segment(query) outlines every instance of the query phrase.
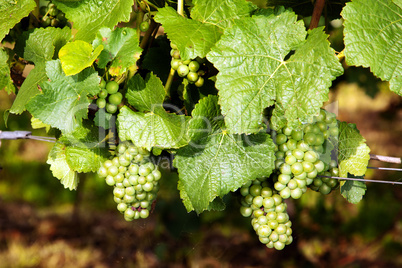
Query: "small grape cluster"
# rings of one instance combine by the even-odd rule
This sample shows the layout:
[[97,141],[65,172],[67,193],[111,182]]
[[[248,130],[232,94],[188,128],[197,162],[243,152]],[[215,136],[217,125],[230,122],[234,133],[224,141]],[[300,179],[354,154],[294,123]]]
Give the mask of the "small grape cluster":
[[251,223],[258,236],[261,243],[265,244],[269,248],[274,248],[281,251],[285,246],[290,244],[293,241],[291,225],[292,225],[287,212],[287,205],[276,191],[271,189],[267,180],[265,179],[258,179],[244,185],[239,189],[242,196],[240,212],[244,217],[252,217]]
[[56,6],[51,2],[49,2],[47,6],[44,6],[40,7],[40,15],[42,16],[41,23],[42,26],[45,27],[51,26],[52,27],[59,27],[61,28],[67,25],[68,25],[68,23],[64,13],[60,10],[58,10]]
[[205,74],[204,70],[200,70],[200,64],[201,63],[196,60],[190,60],[182,61],[180,55],[180,53],[176,45],[175,45],[171,43],[172,50],[171,51],[171,55],[173,58],[171,62],[171,68],[177,71],[178,75],[183,78],[187,79],[189,83],[193,84],[198,87],[202,87],[204,83],[204,78],[201,76]]
[[123,99],[123,97],[122,93],[118,92],[119,88],[119,84],[115,81],[110,81],[106,82],[106,81],[102,79],[100,84],[101,90],[96,101],[97,106],[101,109],[105,108],[107,113],[111,114],[116,113],[118,109],[118,105],[120,105]]
[[105,161],[102,167],[99,168],[98,173],[100,177],[105,178],[106,183],[110,186],[114,186],[113,195],[114,193],[114,200],[117,204],[117,209],[123,214],[126,221],[130,221],[141,218],[148,218],[153,203],[156,199],[157,193],[159,189],[159,182],[161,174],[156,165],[149,161],[150,152],[144,148],[140,148],[128,143],[120,143],[116,148],[116,155],[113,159]]
[[326,151],[328,139],[336,142],[338,135],[337,121],[334,115],[329,113],[322,109],[319,115],[314,118],[314,122],[308,123],[298,130],[292,129],[285,127],[276,132],[276,142],[277,148],[275,166],[279,172],[274,178],[274,187],[279,193],[282,198],[286,199],[290,197],[298,200],[307,189],[307,186],[314,190],[319,191],[324,194],[328,194],[339,185],[337,180],[331,178],[317,177],[318,175],[329,176],[333,176],[339,173],[337,166],[337,162],[332,159],[330,163],[326,163],[319,158],[325,153],[332,153]]

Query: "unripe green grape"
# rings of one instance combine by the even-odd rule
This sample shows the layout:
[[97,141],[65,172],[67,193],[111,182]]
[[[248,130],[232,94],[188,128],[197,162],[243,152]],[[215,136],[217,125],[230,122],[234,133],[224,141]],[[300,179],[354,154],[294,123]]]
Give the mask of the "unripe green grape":
[[320,193],[325,195],[329,194],[332,190],[331,187],[330,187],[326,184],[322,184],[319,189]]
[[112,104],[108,103],[106,105],[106,111],[111,114],[115,113],[117,110],[117,105]]
[[291,179],[288,183],[287,186],[290,190],[294,190],[294,189],[298,188],[298,184],[296,180],[295,179]]
[[123,198],[125,194],[125,189],[122,187],[115,187],[113,191],[114,196],[115,196],[119,198]]
[[118,183],[123,183],[124,179],[124,178],[123,174],[119,173],[115,175],[114,178],[115,182]]
[[108,174],[114,176],[118,174],[119,172],[118,173],[118,168],[115,166],[110,166],[108,170]]
[[285,163],[285,160],[283,159],[276,159],[274,163],[275,163],[275,169],[279,169],[281,165]]
[[[278,242],[279,236],[275,231],[272,231],[271,235],[269,237],[271,241],[275,243],[277,240]],[[271,229],[275,229],[276,228],[272,228],[270,225]]]
[[126,203],[119,203],[117,206],[117,210],[118,210],[123,213],[125,212],[125,211],[128,207]]
[[303,161],[302,164],[304,171],[308,173],[314,170],[315,168],[314,164],[308,161]]
[[285,158],[285,162],[289,165],[294,165],[292,164],[296,163],[297,160],[296,157],[291,154],[289,156],[288,154]]
[[115,181],[113,176],[109,175],[105,178],[105,180],[107,185],[112,186],[114,186],[116,182]]
[[146,199],[147,195],[145,192],[141,192],[143,193],[137,193],[135,197],[138,198],[136,199],[140,201]]
[[108,170],[103,166],[102,166],[98,169],[98,173],[99,177],[100,177],[102,178],[107,176],[108,174]]
[[249,195],[246,195],[243,200],[247,203],[245,204],[247,204],[251,205],[252,203],[252,199],[253,201],[254,195],[253,197],[250,193]]
[[298,188],[302,188],[306,187],[306,180],[304,179],[300,179],[294,178],[295,182],[296,180],[297,186]]
[[123,201],[127,203],[131,203],[135,201],[135,196],[131,195],[125,194],[123,198]]
[[286,143],[288,148],[288,150],[292,151],[292,150],[296,149],[297,145],[297,141],[293,139],[289,139]]
[[280,196],[284,199],[285,199],[289,198],[291,194],[291,190],[287,187],[286,187],[280,191]]
[[286,243],[288,239],[287,235],[285,234],[280,234],[279,237],[278,242]]
[[330,127],[328,130],[328,134],[333,137],[338,137],[339,134],[339,130],[337,126],[335,127]]
[[128,196],[129,195],[133,196],[135,194],[135,190],[133,186],[130,186],[125,188],[125,192]]
[[284,223],[286,226],[286,222],[288,222],[289,218],[288,214],[283,212],[279,212],[281,213],[277,213],[276,218],[277,222],[280,223]]
[[280,151],[276,151],[278,152],[275,152],[276,159],[284,159],[285,157],[285,152]]
[[114,202],[118,204],[123,202],[123,200],[122,199],[115,196],[114,197]]
[[55,27],[57,27],[59,24],[60,23],[59,20],[58,20],[55,18],[51,19],[51,21],[50,26]]
[[322,182],[321,178],[316,178],[313,180],[313,184],[315,187],[319,187],[323,185],[323,180]]
[[304,151],[301,150],[296,148],[296,150],[295,148],[292,152],[292,155],[298,160],[302,160],[304,157]]
[[136,155],[134,158],[134,162],[139,163],[140,163],[144,160],[144,156],[140,154]]
[[263,198],[270,197],[272,196],[273,192],[271,188],[269,187],[264,187],[261,189],[261,193],[260,193]]
[[190,59],[188,60],[183,61],[183,64],[188,66],[191,61]]
[[142,186],[143,190],[148,192],[152,190],[154,186],[153,183],[149,182],[147,182]]
[[182,64],[180,60],[176,58],[172,60],[171,63],[171,68],[175,70],[177,70],[180,65]]
[[184,65],[180,65],[177,70],[177,72],[180,77],[184,77],[187,76],[188,72],[189,74],[189,70],[188,66],[183,64]]
[[298,175],[304,172],[303,166],[302,163],[298,162],[297,162],[291,165],[291,171],[294,175]]
[[243,217],[249,217],[251,216],[253,211],[252,209],[248,207],[243,206],[240,208],[240,212]]
[[[101,83],[100,81],[99,87],[102,89],[105,89],[106,85],[106,81],[102,78],[101,79]],[[107,95],[107,91],[105,91],[106,93]],[[103,90],[100,91],[102,92]],[[100,95],[99,97],[101,97]],[[104,98],[106,98],[105,96]]]
[[49,16],[53,17],[57,16],[58,12],[59,12],[57,8],[53,3],[52,6],[48,6],[48,12],[47,12]]
[[290,181],[291,177],[290,175],[284,174],[280,174],[278,177],[278,182],[284,185],[285,185]]
[[276,250],[280,250],[284,249],[285,245],[285,243],[279,241],[275,241],[277,242],[274,242],[274,247]]
[[190,71],[187,75],[187,77],[188,81],[192,83],[197,81],[199,77],[199,75],[195,72]]
[[150,202],[148,201],[141,201],[140,204],[141,207],[144,208],[148,208],[150,206]]
[[133,155],[133,156],[138,154],[139,153],[137,147],[133,146],[128,146],[130,147],[126,150],[132,155]]
[[279,168],[280,173],[290,175],[292,174],[291,167],[289,164],[285,163],[283,163]]
[[282,199],[280,195],[276,194],[275,194],[271,197],[274,199],[275,203],[276,207],[277,206],[282,203]]
[[257,230],[257,235],[261,237],[266,238],[270,236],[272,232],[271,228],[267,225],[260,225],[258,229]]
[[301,174],[297,175],[294,176],[295,179],[301,180],[305,180],[307,176],[307,174],[304,170]]
[[320,172],[324,171],[325,166],[323,161],[319,160],[315,162],[314,165],[318,173],[322,173]]
[[160,171],[157,169],[156,169],[152,171],[152,175],[154,176],[154,180],[157,181],[159,181],[160,180],[162,175]]
[[276,137],[276,144],[279,145],[283,144],[287,142],[287,136],[283,134],[278,134]]
[[335,189],[339,184],[337,180],[332,178],[328,181],[327,185],[332,189]]
[[306,152],[303,159],[306,161],[313,163],[315,163],[317,161],[318,157],[317,153],[314,153],[316,152],[310,150]]
[[134,216],[135,212],[130,208],[127,208],[124,213],[124,217],[130,218],[128,219],[134,218]]
[[271,241],[267,243],[266,246],[266,247],[271,249],[274,248],[274,242]]
[[286,184],[283,184],[279,182],[275,182],[274,185],[275,190],[280,191],[284,190],[286,188]]
[[259,238],[258,236],[259,240],[262,244],[266,244],[270,242],[270,239],[267,237],[263,237],[259,236]]
[[108,99],[109,103],[112,104],[116,105],[116,106],[120,104],[122,102],[123,96],[120,92],[116,92],[116,93],[110,95]]
[[253,216],[257,218],[264,215],[264,211],[260,210],[254,210],[253,212]]
[[278,205],[275,207],[275,212],[279,213],[286,212],[287,207],[286,203],[282,203]]
[[282,133],[286,135],[287,136],[291,136],[292,130],[292,129],[286,126],[282,128]]
[[146,32],[149,28],[149,23],[148,21],[144,21],[140,23],[139,28],[141,32]]
[[263,201],[262,205],[264,206],[264,208],[270,209],[268,208],[273,208],[275,205],[274,199],[270,197],[266,197],[268,198],[264,198]]
[[249,188],[251,189],[249,190],[251,195],[255,197],[256,196],[260,196],[262,188],[260,185],[253,185]]
[[200,66],[198,62],[196,61],[191,61],[188,65],[190,71],[192,72],[196,72],[198,71]]
[[105,88],[106,88],[106,89],[109,94],[113,94],[117,92],[118,92],[119,86],[119,84],[115,81],[108,81]]
[[296,188],[292,190],[291,191],[291,197],[294,199],[298,199],[302,196],[303,192],[301,188]]
[[299,141],[298,141],[297,145],[297,149],[299,149],[303,151],[304,152],[308,151],[309,149],[310,151],[310,146],[303,140]]
[[310,145],[315,145],[316,141],[316,134],[312,132],[307,132],[304,136],[304,141],[305,141]]
[[42,26],[45,27],[49,26],[51,24],[51,20],[49,16],[44,16],[42,19]]
[[289,149],[287,143],[282,143],[284,144],[280,144],[278,147],[279,150],[285,152],[287,152]]
[[107,89],[102,89],[98,95],[99,98],[101,99],[105,99],[108,95],[107,91],[105,90]]
[[198,80],[193,84],[197,87],[202,87],[204,84],[204,78],[200,76],[199,76]]
[[291,136],[293,140],[299,141],[303,139],[304,134],[302,130],[292,130]]

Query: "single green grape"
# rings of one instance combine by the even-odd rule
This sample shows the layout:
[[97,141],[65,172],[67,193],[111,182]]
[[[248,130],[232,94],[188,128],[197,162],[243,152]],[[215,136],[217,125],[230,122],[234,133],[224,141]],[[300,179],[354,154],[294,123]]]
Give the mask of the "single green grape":
[[139,28],[141,32],[145,32],[149,29],[149,25],[150,26],[148,21],[144,21],[140,23]]
[[96,104],[99,108],[100,109],[105,108],[106,104],[106,100],[102,98],[98,98],[96,102]]
[[123,96],[120,92],[116,92],[116,93],[110,95],[108,99],[108,100],[110,104],[119,105],[122,101]]
[[106,111],[111,114],[115,113],[117,110],[117,105],[112,104],[108,103],[106,105]]
[[113,94],[117,92],[119,88],[119,84],[115,81],[110,81],[108,82],[107,83],[105,89],[106,87],[106,89],[109,94]]
[[189,67],[187,65],[183,64],[179,66],[177,70],[177,72],[180,77],[184,77],[188,75],[189,71]]

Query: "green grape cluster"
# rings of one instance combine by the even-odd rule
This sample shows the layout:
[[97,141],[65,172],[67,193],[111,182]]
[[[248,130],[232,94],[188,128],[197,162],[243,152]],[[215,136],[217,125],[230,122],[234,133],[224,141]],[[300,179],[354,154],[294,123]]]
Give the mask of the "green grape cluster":
[[116,155],[113,159],[105,161],[102,167],[99,168],[98,173],[100,177],[105,178],[106,183],[110,186],[114,186],[113,195],[114,193],[114,200],[117,204],[117,209],[123,214],[126,221],[130,221],[141,218],[148,218],[153,203],[156,199],[157,193],[159,189],[159,181],[161,178],[161,174],[156,165],[149,161],[150,152],[144,148],[140,148],[128,143],[120,143],[116,148]]
[[271,189],[266,179],[258,179],[244,185],[239,189],[242,196],[240,212],[244,217],[252,217],[251,223],[261,243],[265,244],[269,248],[274,248],[281,251],[285,246],[290,244],[293,241],[291,225],[292,225],[287,212],[287,205],[283,201],[282,197],[274,190]]
[[110,81],[106,82],[106,81],[102,79],[100,84],[101,90],[96,101],[97,106],[101,109],[105,108],[106,110],[109,114],[113,114],[117,112],[118,108],[118,107],[121,103],[123,99],[123,97],[122,93],[118,92],[119,88],[119,84],[115,81]]
[[58,27],[62,28],[66,26],[66,25],[70,26],[68,23],[64,13],[60,10],[51,2],[49,2],[47,6],[42,6],[39,11],[41,16],[42,16],[41,20],[41,24],[44,28],[49,26],[54,27]]
[[188,80],[190,82],[189,83],[193,84],[198,87],[202,87],[204,83],[204,78],[201,76],[205,74],[204,70],[200,70],[200,64],[201,63],[196,60],[190,60],[182,61],[180,56],[180,52],[174,44],[171,44],[172,49],[171,51],[171,55],[173,58],[171,62],[171,68],[177,71],[178,75]]
[[337,162],[333,160],[329,163],[323,162],[324,154],[331,154],[331,152],[327,152],[327,144],[330,139],[332,143],[337,141],[338,133],[337,121],[334,115],[323,110],[321,110],[319,115],[314,118],[312,122],[304,124],[300,129],[292,129],[285,127],[276,132],[276,136],[275,140],[277,145],[275,165],[279,173],[274,178],[274,187],[279,193],[282,198],[286,199],[290,197],[297,199],[301,197],[304,192],[306,192],[308,186],[312,189],[327,194],[339,185],[337,180],[329,178],[317,177],[318,175],[331,176],[339,173],[337,166]]

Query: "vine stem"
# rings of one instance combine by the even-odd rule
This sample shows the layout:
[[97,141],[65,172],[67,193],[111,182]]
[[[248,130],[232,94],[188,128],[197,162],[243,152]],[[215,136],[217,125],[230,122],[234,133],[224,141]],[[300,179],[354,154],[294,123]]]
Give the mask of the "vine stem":
[[178,0],[177,8],[177,12],[182,16],[184,16],[184,0]]
[[370,154],[370,159],[372,160],[376,160],[384,162],[392,163],[401,164],[401,158],[395,157],[386,156],[380,155]]
[[349,178],[339,177],[331,176],[317,175],[317,177],[331,178],[341,180],[359,181],[367,182],[382,183],[387,184],[391,184],[396,185],[394,184],[401,185],[402,185],[402,182],[395,181],[391,181],[375,180],[371,180],[356,178]]
[[174,76],[175,74],[175,70],[171,68],[169,74],[167,81],[165,85],[165,90],[167,98],[168,97],[170,97],[170,88],[173,81]]
[[309,29],[313,29],[317,27],[322,13],[323,9],[325,5],[325,0],[316,0],[312,16],[310,24]]

